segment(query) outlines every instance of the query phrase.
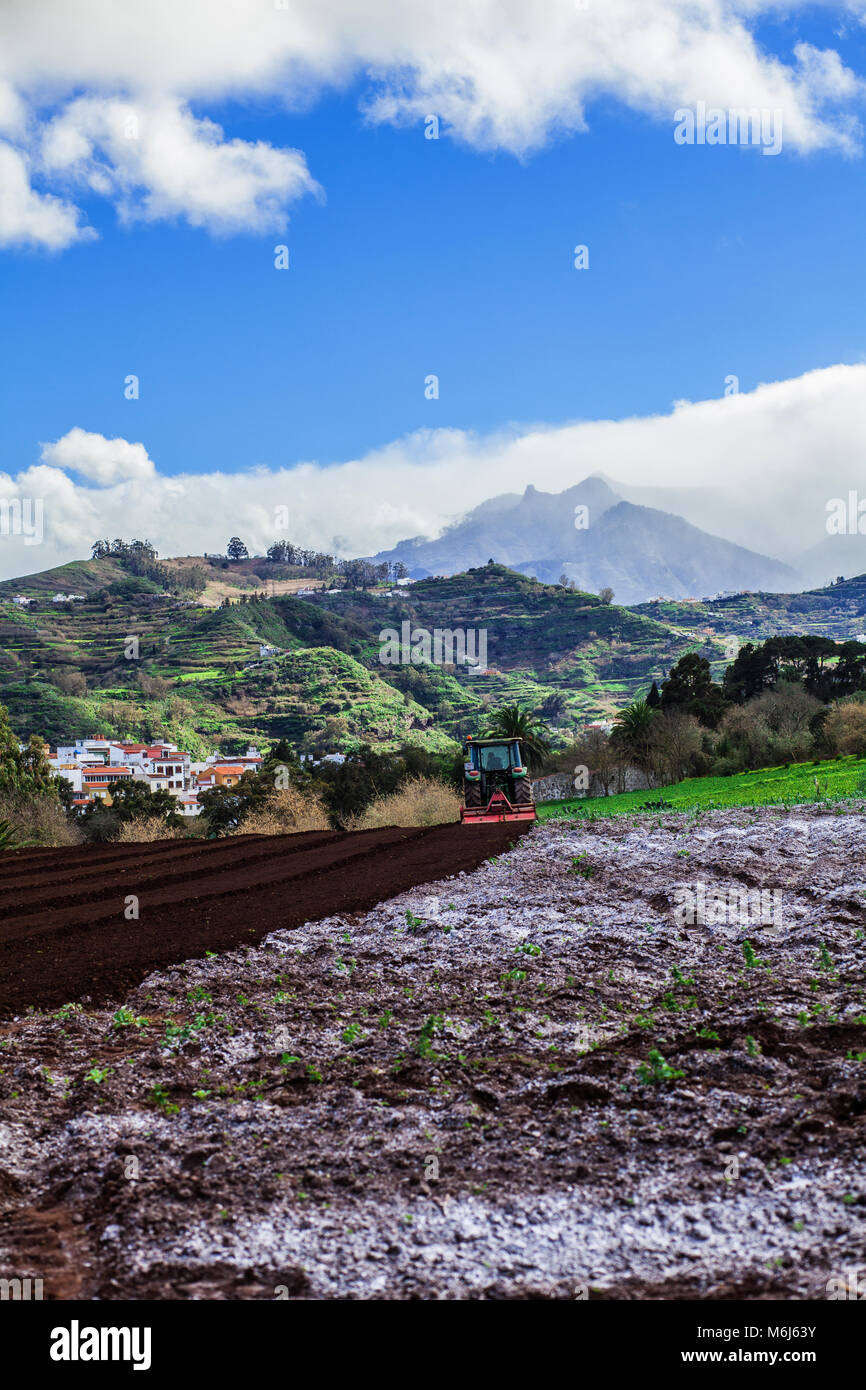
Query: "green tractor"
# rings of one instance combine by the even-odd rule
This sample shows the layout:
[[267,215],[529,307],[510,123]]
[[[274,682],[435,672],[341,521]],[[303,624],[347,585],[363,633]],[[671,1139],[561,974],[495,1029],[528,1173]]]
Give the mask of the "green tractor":
[[536,815],[528,766],[522,753],[520,739],[468,737],[464,749],[464,804],[461,808],[461,821],[465,824],[516,821],[535,821]]

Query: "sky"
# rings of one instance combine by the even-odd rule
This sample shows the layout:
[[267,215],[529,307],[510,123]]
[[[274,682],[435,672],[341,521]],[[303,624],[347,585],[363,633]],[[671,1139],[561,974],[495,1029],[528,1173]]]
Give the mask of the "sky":
[[[344,553],[371,553],[408,535],[428,534],[490,495],[534,485],[558,491],[596,470],[629,484],[703,490],[691,518],[746,545],[788,558],[823,538],[828,499],[866,488],[866,325],[864,315],[866,0],[812,5],[713,0],[442,0],[434,7],[412,0],[193,0],[122,8],[102,0],[6,0],[0,15],[0,501],[22,503],[22,525],[0,511],[0,577],[86,555],[96,536],[148,536],[165,555],[218,550],[236,533],[258,550],[277,537]],[[675,128],[700,107],[765,111],[766,145],[677,143]]]

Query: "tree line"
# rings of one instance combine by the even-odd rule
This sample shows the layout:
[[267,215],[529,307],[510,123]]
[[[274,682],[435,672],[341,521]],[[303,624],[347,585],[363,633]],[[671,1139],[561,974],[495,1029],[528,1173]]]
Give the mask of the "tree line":
[[718,683],[713,680],[708,660],[690,652],[673,666],[660,688],[655,680],[645,698],[634,700],[618,712],[610,735],[600,728],[589,729],[568,751],[567,760],[589,767],[607,791],[618,789],[628,765],[641,769],[652,785],[671,783],[689,776],[724,775],[770,766],[848,754],[866,755],[866,644],[852,641],[839,644],[827,638],[785,636],[743,646]]

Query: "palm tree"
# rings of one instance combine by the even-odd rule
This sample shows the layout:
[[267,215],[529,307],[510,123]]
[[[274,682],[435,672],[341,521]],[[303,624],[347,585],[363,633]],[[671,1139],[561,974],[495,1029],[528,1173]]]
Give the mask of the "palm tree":
[[485,732],[481,737],[490,738],[517,739],[521,741],[530,771],[539,771],[550,749],[544,738],[547,731],[544,723],[528,710],[523,709],[516,704],[502,708],[494,713]]
[[614,740],[632,756],[639,765],[646,766],[649,756],[652,727],[657,714],[647,700],[635,700],[621,709],[615,717],[617,727],[614,732]]

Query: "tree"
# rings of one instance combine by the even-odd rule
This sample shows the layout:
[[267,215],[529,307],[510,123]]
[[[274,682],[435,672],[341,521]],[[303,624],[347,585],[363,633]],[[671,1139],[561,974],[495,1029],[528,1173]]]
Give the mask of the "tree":
[[650,759],[659,781],[678,782],[694,771],[693,763],[702,748],[705,731],[695,717],[680,710],[675,709],[664,712],[652,722],[650,737]]
[[823,709],[820,703],[796,682],[780,681],[777,687],[767,689],[744,705],[734,705],[728,709],[719,726],[720,738],[715,752],[730,762],[731,769],[763,767],[782,762],[801,761],[814,752],[815,729],[823,718]]
[[87,692],[86,679],[80,671],[71,667],[61,667],[52,674],[50,678],[54,686],[64,694],[71,697],[83,697]]
[[842,754],[866,755],[866,703],[855,700],[850,701],[846,700],[834,706],[825,722],[824,733],[831,745]]
[[111,809],[122,823],[139,818],[159,820],[169,826],[178,826],[183,823],[177,809],[178,802],[166,788],[152,790],[148,783],[134,778],[114,784],[111,789]]
[[621,766],[621,753],[602,728],[588,728],[576,741],[568,751],[567,770],[572,773],[576,767],[586,767],[590,777],[595,777],[601,782],[604,795],[610,794],[611,787]]
[[693,715],[704,725],[715,728],[724,712],[725,700],[721,687],[713,683],[708,661],[692,651],[683,657],[671,669],[668,679],[662,683],[661,706],[664,711],[676,708]]
[[547,731],[542,721],[533,713],[516,705],[502,707],[492,715],[483,737],[510,739],[520,739],[531,771],[541,770],[550,748],[544,738]]
[[57,797],[56,780],[46,755],[45,746],[41,739],[32,734],[26,745],[21,746],[9,723],[8,712],[4,706],[0,705],[0,792],[23,797],[44,796]]
[[635,700],[618,711],[615,717],[615,728],[611,737],[611,741],[615,748],[625,752],[639,767],[648,768],[650,761],[650,751],[654,721],[658,716],[644,700]]
[[612,603],[614,596],[614,591],[610,586],[606,586],[600,589],[598,596],[602,605],[608,605]]
[[559,691],[554,691],[545,698],[537,712],[542,722],[553,721],[559,721],[567,712],[567,702],[565,696]]
[[249,558],[249,552],[246,546],[239,537],[233,536],[228,543],[226,552],[229,559],[235,561]]
[[199,804],[211,835],[224,835],[237,828],[246,813],[261,806],[273,788],[250,771],[245,771],[234,786],[217,786],[199,794]]
[[741,704],[775,684],[778,674],[778,663],[771,652],[750,642],[740,648],[734,662],[726,668],[723,680],[723,692],[726,699]]
[[646,698],[647,705],[652,709],[658,709],[661,704],[661,697],[658,689],[657,682],[653,680],[651,688]]

